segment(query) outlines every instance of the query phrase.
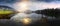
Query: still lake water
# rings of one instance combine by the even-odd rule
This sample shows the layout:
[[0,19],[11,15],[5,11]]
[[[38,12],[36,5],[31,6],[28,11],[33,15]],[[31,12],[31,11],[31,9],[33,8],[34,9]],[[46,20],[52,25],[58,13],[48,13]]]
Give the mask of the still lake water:
[[[19,13],[17,14],[12,17],[11,18],[10,20],[6,19],[0,19],[0,26],[24,26],[22,25],[24,24],[20,23],[21,19],[25,18],[23,17],[28,17],[34,21],[41,19],[42,15],[40,14],[33,13],[31,14]],[[52,17],[48,17],[48,19],[52,19]],[[42,16],[45,17],[45,15]],[[19,22],[16,22],[17,21]]]

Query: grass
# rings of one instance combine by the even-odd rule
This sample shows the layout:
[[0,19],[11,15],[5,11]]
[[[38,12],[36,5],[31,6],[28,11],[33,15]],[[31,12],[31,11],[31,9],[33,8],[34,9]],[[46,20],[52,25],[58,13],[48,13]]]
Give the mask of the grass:
[[7,10],[0,10],[0,14],[10,14],[14,12]]

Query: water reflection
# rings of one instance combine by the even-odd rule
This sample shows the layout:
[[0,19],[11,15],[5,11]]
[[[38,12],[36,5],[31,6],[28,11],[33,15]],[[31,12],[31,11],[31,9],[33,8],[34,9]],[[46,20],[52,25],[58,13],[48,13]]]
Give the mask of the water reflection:
[[[42,18],[42,14],[38,14],[34,13],[30,14],[20,13],[16,14],[15,16],[11,17],[10,21],[11,20],[18,22],[21,22],[23,18],[24,19],[26,17],[30,18],[32,21],[36,21],[41,19]],[[53,17],[47,16],[47,19],[55,19],[55,17]],[[44,14],[43,17],[46,17]]]
[[27,17],[33,20],[34,21],[39,20],[37,19],[41,19],[41,14],[34,14],[36,13],[28,14],[22,13],[18,13],[18,14],[12,17],[11,16],[11,20],[18,21],[18,22],[22,20],[23,18]]
[[[0,22],[0,25],[2,23],[2,24],[6,24],[8,26],[35,26],[36,25],[36,26],[49,25],[47,24],[47,19],[52,19],[52,17],[51,18],[48,16],[48,18],[46,19],[44,18],[42,19],[42,14],[36,14],[36,13],[32,13],[32,14],[18,13],[18,14],[16,14],[15,16],[12,17],[11,18],[10,20],[6,20],[4,19],[3,21],[0,20],[1,22]],[[44,14],[43,17],[47,17]],[[42,24],[42,20],[45,22]],[[50,24],[52,24],[50,23]],[[5,20],[5,21],[4,21]],[[45,21],[46,21],[46,22]],[[8,25],[7,24],[8,24]],[[1,26],[1,25],[0,26]]]

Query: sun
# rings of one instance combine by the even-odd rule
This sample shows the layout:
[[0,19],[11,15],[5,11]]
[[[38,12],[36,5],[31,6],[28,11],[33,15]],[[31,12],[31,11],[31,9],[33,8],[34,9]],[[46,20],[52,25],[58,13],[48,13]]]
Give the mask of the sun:
[[29,10],[29,0],[22,0],[22,1],[15,4],[16,8],[17,11],[21,13],[27,10]]

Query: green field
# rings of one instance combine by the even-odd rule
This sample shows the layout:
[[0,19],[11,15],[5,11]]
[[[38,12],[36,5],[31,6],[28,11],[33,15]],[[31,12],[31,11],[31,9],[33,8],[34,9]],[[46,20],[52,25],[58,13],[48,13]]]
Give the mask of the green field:
[[12,11],[6,10],[2,11],[4,10],[0,10],[0,14],[7,14],[14,13]]

